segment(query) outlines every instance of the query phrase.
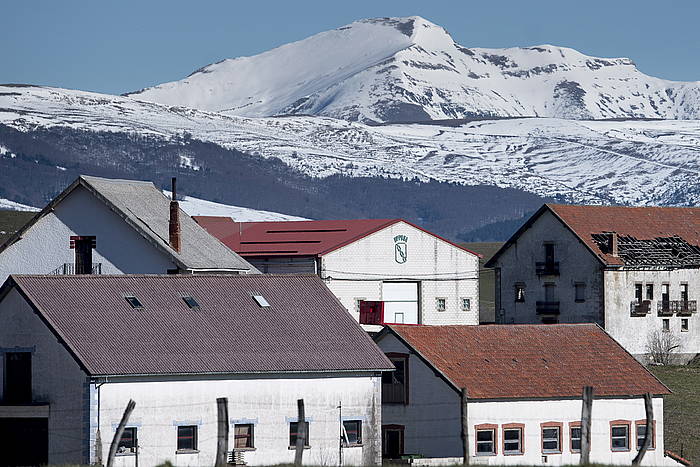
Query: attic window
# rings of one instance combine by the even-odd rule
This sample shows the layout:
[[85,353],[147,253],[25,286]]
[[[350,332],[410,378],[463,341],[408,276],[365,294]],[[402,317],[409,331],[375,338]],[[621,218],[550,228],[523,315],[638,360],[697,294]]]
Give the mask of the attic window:
[[253,295],[252,297],[260,307],[270,307],[270,305],[268,301],[261,295]]
[[191,296],[182,296],[183,301],[187,304],[189,308],[196,310],[199,310],[200,306],[198,302]]
[[143,307],[142,303],[134,296],[125,296],[126,301],[130,304],[132,308],[137,309],[142,309]]

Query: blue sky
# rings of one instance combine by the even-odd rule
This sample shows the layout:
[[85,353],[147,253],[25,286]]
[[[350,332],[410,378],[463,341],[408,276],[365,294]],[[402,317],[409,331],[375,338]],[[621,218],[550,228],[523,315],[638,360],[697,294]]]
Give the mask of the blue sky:
[[184,77],[198,68],[221,59],[256,53],[367,17],[420,15],[446,28],[457,42],[469,47],[501,47],[534,45],[546,43],[571,47],[590,55],[609,57],[630,56],[644,73],[673,80],[700,80],[700,36],[697,23],[700,18],[700,0],[684,0],[663,2],[642,0],[573,1],[569,0],[471,1],[409,0],[239,1],[122,0],[118,1],[22,0],[4,3],[0,9],[0,82],[31,83],[110,93],[120,93]]

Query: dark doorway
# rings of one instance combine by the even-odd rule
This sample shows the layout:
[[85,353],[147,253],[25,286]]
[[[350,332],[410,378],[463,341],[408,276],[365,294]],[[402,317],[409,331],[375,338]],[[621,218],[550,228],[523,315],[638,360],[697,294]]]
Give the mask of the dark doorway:
[[2,455],[0,459],[0,466],[36,466],[48,464],[48,418],[0,418],[0,451]]
[[95,245],[95,239],[94,235],[89,237],[78,237],[74,239],[75,253],[75,274],[92,274],[93,270],[92,257],[92,251]]
[[4,404],[28,404],[32,402],[32,383],[31,356],[31,352],[7,352],[5,355],[4,394]]
[[399,425],[386,425],[382,427],[383,443],[382,455],[384,459],[399,459],[404,453],[404,427]]

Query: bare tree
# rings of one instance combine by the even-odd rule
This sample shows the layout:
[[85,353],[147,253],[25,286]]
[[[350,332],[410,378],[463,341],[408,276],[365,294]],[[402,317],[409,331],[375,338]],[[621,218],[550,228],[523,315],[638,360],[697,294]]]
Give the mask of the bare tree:
[[668,365],[672,363],[673,359],[673,354],[680,346],[680,339],[669,332],[655,330],[650,332],[647,339],[646,349],[651,358],[653,364]]

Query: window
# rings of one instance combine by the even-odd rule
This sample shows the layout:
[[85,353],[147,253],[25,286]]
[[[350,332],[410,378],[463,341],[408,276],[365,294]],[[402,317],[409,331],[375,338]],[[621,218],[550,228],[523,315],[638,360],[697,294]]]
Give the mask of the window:
[[581,448],[582,430],[580,425],[574,425],[570,427],[570,448],[571,452],[580,452]]
[[586,289],[585,283],[581,282],[577,282],[576,284],[575,282],[575,302],[576,302],[580,303],[585,301],[585,287]]
[[92,257],[92,251],[96,246],[96,236],[70,236],[70,248],[75,250],[74,274],[92,274],[93,270]]
[[177,426],[177,451],[197,451],[197,426]]
[[629,451],[629,429],[630,427],[629,422],[618,421],[616,422],[611,422],[611,449],[614,451]]
[[445,311],[446,309],[446,299],[444,298],[436,298],[436,305],[437,311]]
[[664,319],[662,319],[662,331],[665,332],[670,332],[670,319],[666,318]]
[[521,283],[516,283],[515,286],[515,302],[525,302],[525,284]]
[[545,252],[545,264],[548,265],[553,265],[555,261],[555,245],[552,243],[546,243],[544,244]]
[[542,440],[542,453],[561,453],[561,424],[553,424],[549,423],[547,424],[542,424],[541,428]]
[[662,302],[664,302],[668,303],[670,300],[669,284],[665,283],[663,284],[662,285]]
[[355,312],[359,314],[361,309],[361,302],[365,301],[368,299],[365,297],[361,297],[363,298],[356,298],[354,299],[355,307]]
[[[290,432],[289,435],[290,447],[296,446],[297,439],[299,426],[299,422],[290,422],[289,428]],[[305,447],[309,447],[309,421],[304,422],[306,430],[306,438],[304,444]]]
[[395,367],[395,371],[382,372],[382,403],[408,404],[409,399],[408,396],[408,356],[403,354],[393,354],[389,353],[387,356]]
[[[646,433],[646,420],[637,420],[635,424],[636,424],[636,449],[640,450],[644,442],[644,438]],[[655,421],[652,420],[651,440],[648,449],[655,449]]]
[[646,284],[646,299],[649,300],[653,300],[654,298],[654,285],[652,284]]
[[689,321],[687,318],[683,318],[682,320],[681,318],[681,332],[688,332],[689,330]]
[[680,285],[680,300],[685,303],[688,302],[688,284],[685,283]]
[[638,304],[642,304],[641,303],[643,299],[643,286],[641,283],[637,283],[636,285],[635,283],[635,299]]
[[520,424],[508,424],[503,426],[503,451],[504,455],[518,455],[523,454],[523,437],[524,425]]
[[350,420],[346,421],[343,421],[343,441],[345,446],[358,446],[362,445],[362,422],[359,420]]
[[496,455],[496,433],[497,425],[477,425],[476,430],[476,455]]
[[142,303],[141,303],[137,297],[133,296],[125,296],[125,300],[130,304],[132,308],[137,309],[142,309],[143,307]]
[[263,307],[270,307],[270,305],[268,301],[261,295],[253,295],[252,297],[258,305],[258,306]]
[[471,307],[471,302],[470,298],[461,298],[461,307],[462,311],[469,311]]
[[124,430],[118,444],[117,450],[117,454],[123,454],[121,455],[136,453],[137,451],[137,428],[133,427],[128,427],[124,429]]
[[254,424],[235,424],[234,429],[234,449],[254,449]]
[[29,352],[5,352],[4,392],[4,402],[7,404],[28,404],[32,402],[32,354]]
[[188,305],[188,307],[195,310],[199,310],[200,306],[198,302],[191,296],[183,296],[182,298],[184,302]]

